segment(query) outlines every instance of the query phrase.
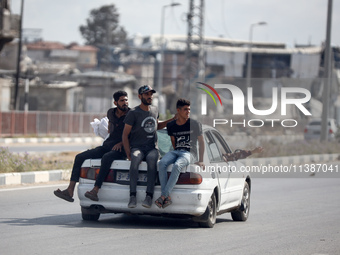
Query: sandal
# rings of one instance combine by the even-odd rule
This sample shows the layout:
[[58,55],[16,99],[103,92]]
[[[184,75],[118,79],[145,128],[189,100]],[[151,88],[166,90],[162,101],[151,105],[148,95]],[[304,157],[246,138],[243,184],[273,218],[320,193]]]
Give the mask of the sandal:
[[163,204],[162,208],[163,206],[163,209],[172,204],[172,201],[170,197],[166,197],[164,200]]
[[155,199],[155,203],[158,208],[162,208],[163,206],[164,200],[166,200],[161,197],[159,197],[156,201]]
[[59,189],[58,189],[54,191],[54,193],[56,196],[69,202],[74,202],[74,200],[69,194],[67,190],[62,191]]
[[97,193],[93,192],[93,190],[89,191],[88,190],[85,194],[85,197],[90,199],[91,200],[95,201],[99,201],[99,199]]

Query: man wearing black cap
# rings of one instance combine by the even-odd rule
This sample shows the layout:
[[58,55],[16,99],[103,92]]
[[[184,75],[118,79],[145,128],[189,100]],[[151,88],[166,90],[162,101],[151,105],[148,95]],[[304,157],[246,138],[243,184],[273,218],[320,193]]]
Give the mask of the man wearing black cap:
[[165,127],[169,121],[174,120],[175,117],[164,122],[158,123],[159,116],[157,107],[152,106],[153,94],[157,92],[147,85],[139,87],[138,96],[141,101],[140,105],[129,111],[124,121],[125,125],[122,138],[127,157],[131,161],[130,170],[130,198],[128,206],[130,208],[135,208],[137,205],[137,201],[136,197],[137,193],[138,167],[142,160],[145,160],[147,164],[147,182],[146,197],[142,204],[145,208],[150,208],[152,204],[152,200],[154,191],[154,187],[157,174],[157,162],[159,157],[159,153],[157,147],[157,135],[156,131]]

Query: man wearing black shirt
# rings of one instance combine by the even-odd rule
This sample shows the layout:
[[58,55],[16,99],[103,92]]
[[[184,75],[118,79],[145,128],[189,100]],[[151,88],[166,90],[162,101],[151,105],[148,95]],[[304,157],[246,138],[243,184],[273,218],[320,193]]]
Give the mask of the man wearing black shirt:
[[128,106],[128,99],[126,91],[117,91],[113,96],[116,108],[110,108],[107,113],[107,116],[109,120],[108,129],[109,136],[101,146],[88,150],[76,155],[72,171],[69,185],[66,189],[62,191],[59,189],[53,192],[56,196],[67,201],[72,202],[74,201],[73,196],[76,183],[79,182],[81,166],[86,159],[95,158],[101,158],[101,166],[99,174],[97,177],[94,188],[90,191],[86,192],[85,196],[90,199],[95,201],[99,200],[97,194],[102,184],[109,172],[111,164],[115,160],[126,159],[126,155],[123,146],[122,139],[122,135],[124,127],[124,120],[127,113],[130,109]]
[[[190,101],[183,99],[179,99],[176,106],[177,110],[177,119],[167,124],[167,128],[168,134],[171,138],[171,140],[174,150],[167,153],[160,161],[158,166],[159,172],[159,178],[161,185],[161,196],[154,202],[159,208],[163,207],[164,208],[172,203],[170,195],[178,179],[181,169],[187,166],[192,162],[196,162],[196,164],[204,168],[203,158],[204,152],[204,143],[201,123],[198,122],[189,118],[190,114]],[[172,171],[168,180],[167,167],[172,164],[173,164]],[[197,140],[199,145],[198,162],[197,159]]]

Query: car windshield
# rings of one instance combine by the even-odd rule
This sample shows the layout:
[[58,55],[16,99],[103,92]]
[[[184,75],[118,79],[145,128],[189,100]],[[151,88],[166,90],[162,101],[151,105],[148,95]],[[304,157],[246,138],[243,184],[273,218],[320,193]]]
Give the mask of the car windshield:
[[172,150],[174,150],[173,149],[170,137],[167,133],[167,129],[157,130],[158,142],[158,146],[161,157],[162,157],[168,152]]

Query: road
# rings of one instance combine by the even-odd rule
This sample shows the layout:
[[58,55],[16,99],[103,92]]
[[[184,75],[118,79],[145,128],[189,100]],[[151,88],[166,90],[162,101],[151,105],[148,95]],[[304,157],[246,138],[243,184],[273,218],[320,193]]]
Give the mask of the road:
[[250,216],[247,222],[233,222],[229,214],[218,216],[216,226],[212,229],[199,229],[198,224],[187,220],[145,216],[113,215],[114,214],[101,215],[99,222],[85,222],[81,220],[79,201],[77,197],[74,203],[69,203],[54,197],[53,192],[57,187],[64,188],[66,184],[10,188],[0,189],[0,241],[0,254],[110,254],[238,254],[285,254],[301,254],[305,255],[318,254],[340,254],[340,187],[338,178],[325,178],[310,177],[300,178],[265,179],[254,178],[252,185]]

